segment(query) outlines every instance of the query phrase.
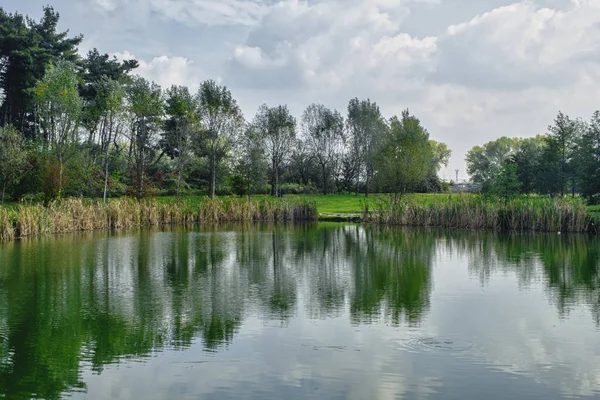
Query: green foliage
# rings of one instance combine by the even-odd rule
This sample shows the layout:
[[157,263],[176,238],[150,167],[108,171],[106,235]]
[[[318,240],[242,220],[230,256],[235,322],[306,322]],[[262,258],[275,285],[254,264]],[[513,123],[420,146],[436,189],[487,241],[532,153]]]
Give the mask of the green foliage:
[[342,149],[342,145],[345,138],[344,131],[344,119],[339,112],[331,110],[320,104],[310,104],[304,112],[302,118],[302,127],[304,138],[308,153],[315,160],[320,170],[320,180],[323,193],[327,194],[330,189],[331,180],[337,166],[336,162],[339,158]]
[[187,87],[177,86],[172,86],[166,93],[166,113],[168,118],[165,123],[161,141],[161,147],[166,154],[175,160],[177,173],[176,190],[178,197],[181,191],[181,186],[184,170],[191,161],[191,143],[192,137],[198,130],[198,118],[196,114],[196,101],[190,93]]
[[508,160],[503,163],[503,164],[497,177],[493,185],[491,192],[496,195],[505,199],[513,198],[520,193],[522,185],[518,178],[517,169],[517,164]]
[[449,192],[449,183],[444,183],[439,177],[439,173],[442,167],[448,165],[452,152],[445,143],[438,142],[434,140],[429,141],[432,153],[432,159],[426,176],[422,181],[414,186],[414,190],[421,193],[442,192]]
[[278,106],[270,108],[265,104],[260,106],[255,117],[251,128],[258,136],[264,147],[267,158],[270,162],[271,174],[271,194],[276,196],[279,192],[279,185],[282,172],[289,160],[296,137],[296,119],[291,115],[287,106]]
[[132,120],[129,136],[130,144],[129,159],[130,173],[132,184],[132,193],[139,199],[148,195],[150,190],[148,186],[149,178],[146,174],[147,168],[159,160],[159,132],[161,120],[164,110],[162,90],[158,85],[138,76],[134,78],[132,83],[127,88],[128,105]]
[[52,64],[56,64],[62,60],[74,63],[79,62],[77,47],[84,38],[80,35],[68,39],[68,32],[56,32],[60,16],[52,7],[48,6],[43,8],[43,16],[39,22],[17,13],[11,14],[0,8],[0,56],[3,66],[0,70],[0,86],[4,94],[4,98],[0,110],[2,118],[1,125],[12,124],[20,130],[25,137],[33,139],[36,131],[34,113],[34,100],[35,94],[31,89],[45,76],[47,68]]
[[[513,139],[503,138],[486,144],[482,147],[477,146],[468,152],[467,159],[470,174],[474,182],[482,184],[485,192],[493,192],[497,194],[510,192],[509,197],[517,193],[528,194],[532,193],[564,196],[567,193],[580,193],[591,201],[592,196],[600,191],[600,127],[600,112],[594,113],[589,125],[578,119],[572,119],[559,111],[553,125],[549,126],[547,135],[523,139]],[[512,169],[508,171],[501,166],[510,163],[516,165],[516,182]]]
[[44,203],[47,204],[59,197],[63,185],[67,183],[65,178],[61,173],[61,164],[54,156],[48,155],[43,158],[42,167],[42,190]]
[[249,191],[250,181],[244,177],[239,175],[233,175],[231,178],[231,185],[233,193],[241,197],[242,196],[248,195]]
[[219,166],[223,159],[227,157],[243,129],[244,122],[241,110],[227,87],[217,85],[214,81],[210,80],[202,83],[197,95],[198,111],[198,117],[201,127],[200,133],[196,141],[197,154],[202,157],[207,157],[210,168],[210,193],[213,198],[216,194]]
[[543,181],[540,175],[543,169],[542,158],[547,144],[543,136],[539,135],[533,138],[521,139],[517,149],[510,159],[516,166],[518,179],[521,184],[520,192],[526,194],[539,192]]
[[548,127],[548,134],[546,137],[547,145],[543,157],[543,173],[544,179],[542,189],[544,193],[564,195],[565,191],[570,187],[574,189],[574,183],[573,166],[571,162],[573,155],[573,150],[575,139],[578,134],[578,122],[560,112],[553,123],[555,124]]
[[593,201],[593,196],[600,196],[600,111],[596,111],[593,115],[587,129],[578,141],[575,149],[574,164],[574,168],[580,187],[582,195]]
[[77,135],[83,103],[78,91],[78,85],[79,81],[75,69],[75,65],[66,61],[58,61],[56,65],[50,65],[45,75],[38,83],[34,89],[36,106],[42,134],[44,139],[60,158],[65,147],[74,142]]
[[4,203],[7,188],[10,190],[14,185],[18,183],[21,177],[26,173],[27,164],[27,150],[22,138],[18,131],[12,125],[8,125],[0,130],[0,171],[1,199],[1,203]]
[[380,144],[380,140],[387,129],[384,119],[377,104],[369,99],[365,100],[358,100],[358,97],[350,100],[348,107],[348,113],[346,122],[349,135],[350,147],[349,152],[355,171],[356,188],[357,194],[360,186],[361,176],[364,182],[365,195],[368,195],[371,183],[375,175],[376,169],[376,157]]
[[428,134],[416,117],[410,115],[408,110],[403,110],[401,120],[394,116],[390,122],[390,126],[381,142],[381,147],[376,157],[377,164],[378,178],[384,188],[397,195],[402,195],[413,189],[416,185],[424,180],[434,164],[433,153]]
[[239,185],[243,182],[246,186],[243,192],[248,195],[261,193],[267,179],[267,168],[268,168],[264,146],[262,144],[262,139],[258,133],[254,130],[252,125],[249,125],[240,137],[235,150],[234,173],[238,180],[238,185],[233,185],[239,189],[233,188],[234,193],[240,193]]
[[519,139],[503,137],[487,143],[482,147],[476,146],[469,150],[466,157],[467,171],[471,178],[473,183],[481,185],[482,191],[487,192],[491,191],[496,180],[505,161],[517,150]]
[[58,194],[60,195],[64,185],[64,163],[72,155],[77,139],[83,103],[78,91],[78,78],[73,63],[66,61],[58,61],[56,66],[52,65],[48,68],[42,80],[39,81],[34,90],[35,94],[35,102],[39,124],[45,144],[44,148],[52,152],[59,164],[58,177]]
[[[95,48],[89,51],[85,60],[83,60],[82,83],[80,90],[80,94],[85,104],[83,112],[82,122],[92,137],[99,130],[102,132],[101,124],[107,113],[111,112],[115,112],[123,108],[121,99],[124,95],[121,85],[128,83],[130,80],[128,73],[138,67],[138,62],[134,60],[119,61],[115,56],[111,57],[107,54],[102,54]],[[116,105],[120,108],[115,109]]]

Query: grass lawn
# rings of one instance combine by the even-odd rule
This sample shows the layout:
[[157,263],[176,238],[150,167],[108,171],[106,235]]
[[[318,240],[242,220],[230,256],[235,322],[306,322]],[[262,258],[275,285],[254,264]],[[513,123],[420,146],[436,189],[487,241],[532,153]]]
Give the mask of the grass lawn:
[[[372,194],[367,198],[362,194],[358,196],[350,194],[320,195],[284,195],[284,199],[294,199],[314,201],[317,206],[318,213],[360,213],[364,210],[365,202],[375,204],[380,198],[387,198],[388,195]],[[405,197],[417,199],[424,202],[432,202],[434,199],[447,198],[449,194],[410,194]],[[192,196],[188,197],[182,197],[183,202],[188,202],[192,204],[201,202],[208,197],[201,196]],[[166,197],[158,197],[157,200],[163,202],[175,202],[177,197],[170,196]],[[235,196],[219,196],[223,199],[238,201],[245,199]],[[271,198],[263,194],[258,196],[253,196],[254,199],[259,198]]]
[[360,213],[364,209],[365,201],[364,195],[357,196],[349,194],[338,194],[334,195],[287,195],[283,197],[298,198],[313,201],[316,203],[318,213]]
[[[366,199],[364,195],[357,196],[353,194],[338,194],[334,195],[288,195],[284,197],[297,198],[301,198],[311,200],[316,202],[318,213],[361,213],[364,209],[366,203],[371,204],[370,208],[372,209],[378,200],[390,198],[386,195],[376,194],[371,194]],[[446,198],[450,195],[447,194],[409,194],[405,197],[428,203],[435,199]]]

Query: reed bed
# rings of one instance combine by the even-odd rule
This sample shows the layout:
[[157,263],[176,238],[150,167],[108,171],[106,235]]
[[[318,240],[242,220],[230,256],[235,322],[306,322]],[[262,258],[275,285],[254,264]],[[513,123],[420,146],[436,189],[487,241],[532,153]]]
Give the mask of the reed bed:
[[435,227],[469,229],[484,229],[500,231],[572,232],[586,232],[595,230],[593,220],[589,215],[584,201],[578,198],[568,198],[562,199],[538,197],[525,197],[508,200],[493,199],[480,196],[462,196],[458,195],[425,203],[414,200],[403,200],[396,202],[381,200],[377,202],[375,210],[371,211],[366,206],[363,215],[363,221],[385,225]]
[[318,219],[315,202],[299,201],[290,201],[279,199],[246,200],[238,199],[208,199],[204,201],[192,203],[181,202],[177,203],[165,203],[147,200],[140,202],[134,199],[125,198],[110,201],[106,204],[94,201],[81,199],[66,199],[53,202],[46,206],[38,204],[22,204],[10,209],[0,207],[0,242],[22,238],[53,234],[113,229],[122,229],[143,226],[178,225],[187,225],[209,223],[214,224],[222,222],[281,221],[310,221]]

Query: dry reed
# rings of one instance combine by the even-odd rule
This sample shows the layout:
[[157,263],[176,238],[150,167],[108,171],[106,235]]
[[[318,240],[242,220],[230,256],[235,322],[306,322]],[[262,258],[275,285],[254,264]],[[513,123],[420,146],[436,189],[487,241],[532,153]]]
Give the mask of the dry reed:
[[435,227],[471,229],[485,229],[501,231],[574,232],[585,232],[591,230],[593,224],[583,200],[576,198],[563,199],[543,197],[525,197],[508,200],[493,199],[480,196],[459,196],[450,196],[445,199],[428,202],[420,202],[416,200],[401,200],[397,202],[380,200],[373,212],[366,208],[363,214],[363,221],[385,225]]
[[120,229],[144,226],[177,225],[186,225],[207,223],[265,221],[304,221],[317,219],[316,205],[312,202],[304,202],[275,199],[249,200],[234,199],[227,201],[219,199],[207,199],[198,203],[167,203],[152,201],[139,202],[133,199],[125,198],[110,201],[106,204],[94,201],[81,199],[66,199],[53,202],[46,206],[35,204],[26,205],[22,204],[10,209],[0,207],[0,242],[21,238],[52,234],[112,229]]

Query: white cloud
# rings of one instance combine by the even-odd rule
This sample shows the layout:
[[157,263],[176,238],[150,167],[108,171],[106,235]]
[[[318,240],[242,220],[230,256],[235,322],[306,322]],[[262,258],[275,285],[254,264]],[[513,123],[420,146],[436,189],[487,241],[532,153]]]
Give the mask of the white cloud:
[[140,0],[133,2],[126,0],[92,0],[93,4],[101,10],[111,12],[115,11],[142,14],[147,17],[153,14],[158,14],[165,18],[192,25],[199,23],[210,25],[233,24],[254,24],[262,14],[264,7],[259,1],[247,0]]
[[265,79],[260,75],[279,76],[281,85],[291,88],[304,87],[308,90],[316,88],[323,90],[341,90],[350,85],[385,86],[391,78],[402,83],[408,77],[419,76],[430,69],[431,59],[436,49],[436,37],[414,38],[400,31],[401,22],[410,14],[405,1],[393,0],[366,1],[362,0],[317,2],[311,3],[294,0],[280,1],[270,8],[256,27],[250,31],[246,43],[235,50],[229,77],[241,86],[255,87],[264,85]]
[[244,66],[251,69],[258,69],[282,66],[284,66],[286,62],[286,58],[276,58],[276,59],[266,56],[259,47],[239,46],[235,48],[234,59]]
[[488,86],[494,89],[504,89],[517,90],[534,86],[553,86],[570,84],[577,81],[581,75],[589,73],[591,68],[595,69],[600,59],[598,41],[600,37],[600,1],[584,1],[574,2],[562,11],[538,7],[534,1],[525,0],[508,6],[498,8],[478,16],[467,22],[448,27],[446,37],[439,39],[440,53],[438,57],[438,71],[434,78],[439,82],[452,82],[470,86]]
[[119,60],[137,59],[139,63],[139,67],[134,72],[149,80],[156,82],[164,88],[170,87],[172,85],[181,85],[190,87],[193,90],[198,87],[200,82],[198,78],[192,70],[192,62],[186,58],[180,57],[168,57],[164,55],[153,58],[151,61],[140,60],[133,54],[128,51],[114,54]]

